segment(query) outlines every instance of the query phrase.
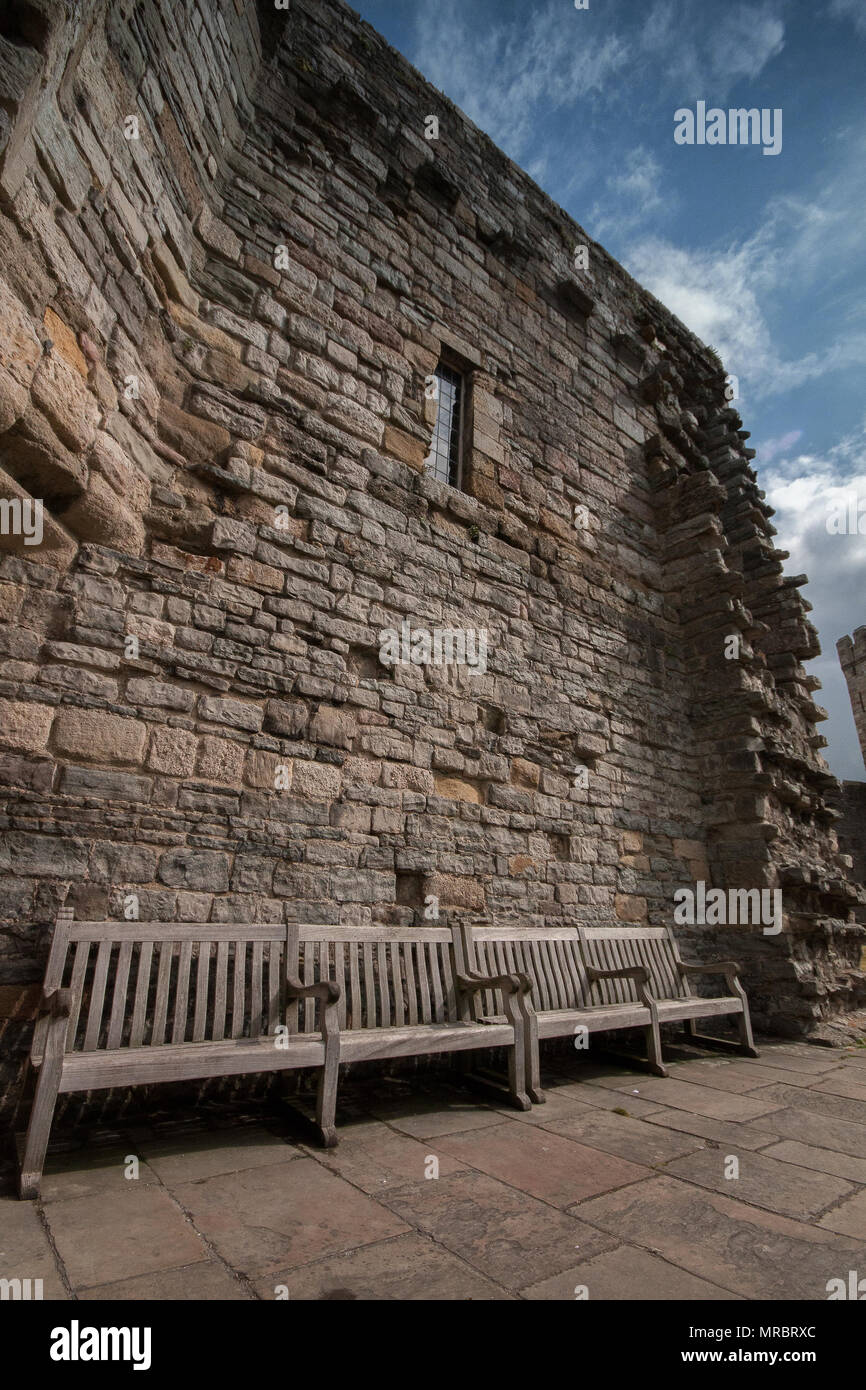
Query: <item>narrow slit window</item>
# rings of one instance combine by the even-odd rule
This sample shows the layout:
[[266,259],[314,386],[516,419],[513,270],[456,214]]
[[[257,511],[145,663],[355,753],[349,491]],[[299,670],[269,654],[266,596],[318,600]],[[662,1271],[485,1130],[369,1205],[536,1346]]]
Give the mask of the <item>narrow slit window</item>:
[[434,374],[436,385],[436,420],[433,432],[430,452],[425,460],[425,470],[443,483],[456,487],[460,487],[461,461],[461,434],[464,386],[463,375],[440,362]]

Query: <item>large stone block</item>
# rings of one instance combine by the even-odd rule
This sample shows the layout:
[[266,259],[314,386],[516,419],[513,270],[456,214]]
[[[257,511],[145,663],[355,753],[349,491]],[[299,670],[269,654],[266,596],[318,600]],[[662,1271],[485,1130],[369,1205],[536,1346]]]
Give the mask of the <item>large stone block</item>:
[[170,887],[212,892],[227,892],[229,885],[229,869],[227,856],[220,852],[182,847],[167,852],[161,856],[157,870],[158,879]]
[[139,764],[143,755],[148,727],[141,721],[122,717],[103,710],[66,708],[57,711],[52,732],[52,743],[59,754],[104,763]]
[[38,752],[45,749],[55,709],[50,705],[15,701],[0,697],[0,745],[23,752]]

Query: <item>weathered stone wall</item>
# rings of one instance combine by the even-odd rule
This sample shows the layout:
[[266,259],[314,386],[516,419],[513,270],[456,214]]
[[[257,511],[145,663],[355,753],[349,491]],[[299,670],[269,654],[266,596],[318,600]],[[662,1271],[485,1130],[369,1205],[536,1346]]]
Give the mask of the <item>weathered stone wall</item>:
[[[842,782],[840,806],[842,813],[842,818],[839,823],[839,843],[843,852],[851,856],[853,863],[853,877],[861,885],[866,886],[866,782]],[[858,915],[860,920],[866,920],[866,915],[861,908]]]
[[840,639],[837,644],[837,650],[848,687],[854,718],[864,762],[866,762],[866,625],[856,629],[852,637],[846,636]]
[[[838,849],[813,687],[800,664],[818,650],[795,579],[786,576],[738,414],[725,401],[722,365],[452,106],[343,5],[294,0],[288,13],[236,0],[86,0],[74,6],[33,0],[0,24],[0,236],[0,465],[5,495],[45,500],[44,544],[2,536],[0,730],[4,841],[0,905],[4,1012],[23,1018],[31,1007],[54,912],[68,890],[78,916],[120,915],[134,893],[141,916],[170,920],[419,920],[425,902],[517,922],[671,920],[673,889],[701,878],[720,886],[783,887],[785,932],[692,930],[697,952],[743,952],[758,1024],[795,1033],[863,999],[854,888]],[[464,491],[447,488],[422,472],[433,425],[424,383],[444,348],[454,354],[472,388],[464,428]],[[473,628],[488,633],[488,671],[381,664],[379,632],[411,626]],[[589,247],[589,270],[573,269],[578,244]],[[429,114],[440,118],[439,140],[424,138]]]

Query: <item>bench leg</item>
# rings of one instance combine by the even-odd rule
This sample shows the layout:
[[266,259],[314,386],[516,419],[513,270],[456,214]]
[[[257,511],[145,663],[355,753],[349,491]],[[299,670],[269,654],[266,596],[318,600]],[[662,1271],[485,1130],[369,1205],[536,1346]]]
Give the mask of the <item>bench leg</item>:
[[19,1180],[19,1196],[23,1199],[36,1200],[40,1194],[40,1185],[44,1163],[62,1073],[62,1057],[50,1057],[46,1055],[38,1071],[35,1093],[25,1140]]
[[717,1049],[721,1051],[732,1052],[756,1058],[760,1055],[754,1044],[748,1006],[737,1016],[739,1039],[735,1041],[731,1039],[719,1038],[698,1032],[694,1020],[684,1020],[684,1031],[687,1039],[692,1045]]
[[664,1077],[669,1075],[668,1071],[664,1064],[661,1044],[660,1031],[657,1023],[653,1022],[645,1028],[645,1034],[648,1063],[648,1068],[652,1074]]
[[540,1055],[536,1015],[533,1011],[524,1023],[526,1089],[532,1104],[545,1104],[546,1098],[541,1087],[540,1074]]
[[318,1080],[316,1104],[316,1123],[319,1130],[322,1143],[325,1148],[335,1147],[338,1141],[335,1120],[339,1070],[339,1039],[335,1045],[326,1045],[326,1057]]
[[516,1037],[513,1045],[508,1050],[509,1096],[512,1104],[517,1108],[525,1111],[531,1109],[531,1101],[526,1088],[526,1060],[524,1044],[522,1039]]

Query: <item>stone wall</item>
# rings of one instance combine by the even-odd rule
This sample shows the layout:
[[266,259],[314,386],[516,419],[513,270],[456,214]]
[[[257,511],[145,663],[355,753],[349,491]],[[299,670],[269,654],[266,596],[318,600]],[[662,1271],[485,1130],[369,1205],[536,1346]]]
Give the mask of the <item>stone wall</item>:
[[[142,919],[420,921],[425,904],[518,922],[671,920],[673,889],[702,878],[719,886],[782,887],[786,931],[693,929],[696,953],[742,952],[758,1025],[796,1033],[864,1000],[854,888],[838,846],[814,688],[801,663],[819,650],[795,577],[788,578],[721,363],[372,30],[341,4],[294,0],[288,12],[236,0],[83,0],[78,4],[30,0],[0,22],[0,474],[5,498],[45,502],[43,544],[0,536],[2,845],[0,995],[6,1016],[29,1016],[55,911],[67,892],[78,916],[122,916],[134,897]],[[446,487],[423,472],[434,420],[424,384],[444,351],[466,376],[463,490]],[[472,629],[488,635],[488,668],[382,665],[379,634],[411,627]],[[575,246],[588,247],[589,269],[575,269]],[[425,139],[428,115],[439,117],[439,139]]]
[[845,636],[838,641],[837,650],[848,688],[861,750],[866,763],[866,626],[861,626],[855,630],[853,637]]

